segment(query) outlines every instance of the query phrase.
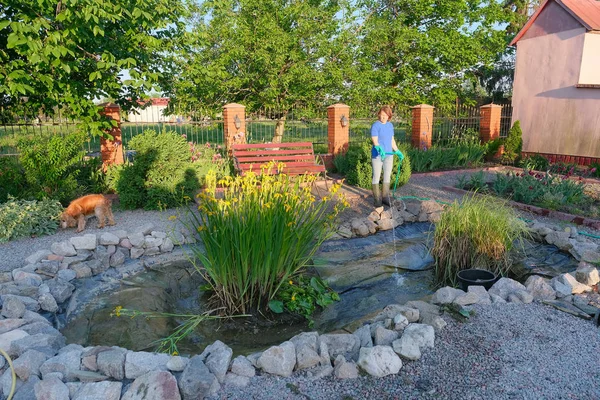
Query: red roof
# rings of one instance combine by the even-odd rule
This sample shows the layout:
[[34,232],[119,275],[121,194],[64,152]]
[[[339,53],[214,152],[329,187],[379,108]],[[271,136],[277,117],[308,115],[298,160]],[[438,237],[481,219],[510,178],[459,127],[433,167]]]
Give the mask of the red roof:
[[138,100],[138,104],[142,105],[163,106],[167,106],[170,100],[170,98],[151,98],[145,101],[141,100]]
[[554,1],[567,11],[571,15],[585,28],[590,31],[600,31],[600,0],[546,0],[537,10],[511,42],[510,45],[515,45],[527,31],[535,21],[540,14],[551,1]]

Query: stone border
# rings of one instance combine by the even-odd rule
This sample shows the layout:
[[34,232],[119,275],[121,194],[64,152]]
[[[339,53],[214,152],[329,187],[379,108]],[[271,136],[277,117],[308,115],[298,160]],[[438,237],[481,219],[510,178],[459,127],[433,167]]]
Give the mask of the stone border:
[[[233,351],[219,340],[211,344],[200,354],[191,357],[132,351],[119,347],[66,345],[64,336],[37,311],[58,312],[60,306],[72,297],[74,286],[70,281],[98,275],[110,278],[120,278],[140,272],[154,264],[154,254],[169,254],[175,245],[195,242],[194,238],[187,232],[174,233],[172,239],[148,225],[131,234],[121,231],[83,235],[52,244],[52,251],[37,252],[26,259],[26,266],[0,276],[4,282],[0,286],[2,305],[0,324],[0,347],[13,357],[17,381],[17,392],[20,398],[55,398],[121,400],[143,399],[184,400],[202,398],[216,394],[224,384],[245,387],[257,372],[287,377],[295,372],[316,378],[332,375],[339,379],[358,378],[359,369],[375,377],[397,374],[402,367],[403,360],[418,360],[423,352],[434,346],[435,332],[443,329],[446,323],[437,304],[455,303],[461,305],[512,302],[531,302],[534,298],[549,301],[556,296],[582,306],[585,299],[571,295],[588,292],[600,280],[597,269],[582,260],[575,276],[565,273],[549,282],[538,276],[530,276],[525,286],[506,278],[500,279],[488,293],[480,287],[472,287],[466,292],[451,288],[442,288],[433,295],[433,304],[421,301],[412,301],[402,305],[392,304],[352,333],[330,334],[302,333],[279,345],[248,356],[239,356],[232,360]],[[443,207],[434,201],[409,200],[405,202],[397,201],[389,210],[377,209],[366,218],[357,218],[339,228],[339,237],[365,236],[381,230],[392,229],[404,222],[436,222],[439,218]],[[575,247],[571,237],[574,231],[560,232],[546,225],[535,223],[531,225],[532,234],[542,237],[549,243],[561,240]],[[0,379],[0,387],[5,397],[10,392],[11,372],[4,359],[0,358],[3,374]],[[132,260],[142,256],[149,258],[142,263],[125,263],[126,258]]]
[[[562,212],[547,209],[535,206],[504,199],[499,197],[499,199],[506,200],[508,204],[517,209],[530,212],[539,215],[574,223],[577,225],[581,225],[595,229],[600,231],[600,220],[596,220]],[[481,196],[485,195],[483,194],[448,186],[445,186],[441,189],[462,195],[471,194]]]

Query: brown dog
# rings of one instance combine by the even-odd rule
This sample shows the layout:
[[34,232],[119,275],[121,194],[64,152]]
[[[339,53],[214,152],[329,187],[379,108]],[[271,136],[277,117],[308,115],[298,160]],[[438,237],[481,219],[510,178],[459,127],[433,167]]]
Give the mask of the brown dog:
[[98,228],[101,229],[105,226],[105,219],[109,219],[107,224],[111,226],[115,224],[111,208],[111,200],[99,194],[93,194],[81,197],[72,201],[67,208],[61,215],[61,227],[64,229],[68,227],[74,227],[77,225],[77,232],[81,232],[85,229],[86,221],[85,217],[94,214],[98,220]]

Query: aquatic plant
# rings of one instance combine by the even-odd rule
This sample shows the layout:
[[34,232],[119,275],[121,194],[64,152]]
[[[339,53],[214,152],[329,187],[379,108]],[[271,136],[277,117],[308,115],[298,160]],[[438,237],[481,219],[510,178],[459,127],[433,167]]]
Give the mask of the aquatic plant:
[[489,270],[499,275],[505,276],[511,269],[510,251],[517,242],[527,234],[526,224],[518,218],[516,211],[502,201],[488,196],[466,196],[460,204],[457,200],[442,213],[440,221],[436,225],[433,237],[433,246],[431,252],[435,260],[435,280],[438,285],[456,284],[456,273],[462,269],[477,268]]
[[[309,263],[316,250],[334,232],[336,216],[348,203],[338,194],[341,184],[332,185],[318,200],[312,192],[315,176],[309,175],[292,178],[285,174],[271,175],[249,171],[244,176],[226,177],[219,182],[223,189],[223,198],[218,198],[205,191],[198,195],[198,213],[192,213],[191,226],[198,234],[205,249],[194,247],[194,255],[202,263],[196,267],[207,281],[217,305],[229,314],[246,313],[252,309],[261,310],[273,299],[284,283],[296,277]],[[262,168],[272,168],[276,166],[272,164]]]

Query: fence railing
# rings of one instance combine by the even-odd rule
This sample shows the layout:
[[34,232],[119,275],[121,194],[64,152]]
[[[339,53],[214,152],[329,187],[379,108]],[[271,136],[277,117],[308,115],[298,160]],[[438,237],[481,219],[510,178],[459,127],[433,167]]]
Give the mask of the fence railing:
[[328,123],[326,110],[307,110],[293,109],[289,111],[283,111],[272,108],[262,108],[256,111],[248,113],[246,117],[246,139],[248,143],[264,143],[272,141],[276,133],[277,125],[282,123],[283,127],[283,136],[282,140],[285,142],[312,142],[316,153],[327,153],[328,139]]
[[[394,128],[394,136],[397,143],[409,143],[411,139],[411,123],[412,119],[411,115],[411,111],[409,107],[402,107],[395,110],[391,121]],[[365,113],[357,113],[360,117],[352,117],[350,121],[349,137],[350,143],[361,141],[368,138],[371,136],[370,132],[372,124],[377,120],[376,110],[371,113],[373,117],[365,117]]]
[[432,132],[432,145],[447,146],[459,142],[467,140],[478,140],[479,137],[481,116],[479,107],[463,105],[458,105],[452,110],[443,110],[436,108],[434,114]]
[[[186,136],[188,141],[198,144],[224,144],[224,122],[221,114],[209,116],[194,110],[178,110],[167,113],[165,107],[151,107],[143,110],[139,113],[121,114],[121,130],[123,144],[126,150],[129,142],[133,137],[147,130],[161,131],[166,130],[173,131]],[[260,143],[273,141],[278,123],[283,122],[283,141],[308,141],[313,143],[316,153],[328,153],[328,127],[327,110],[323,108],[317,110],[293,109],[284,113],[280,110],[263,108],[246,114],[246,138],[249,143]],[[45,135],[68,134],[78,129],[78,123],[63,116],[59,112],[52,116],[17,116],[0,109],[0,155],[18,155],[17,144],[19,140],[26,140]],[[433,145],[448,146],[463,140],[478,140],[480,131],[481,111],[479,107],[459,105],[451,110],[434,110],[430,128]],[[349,141],[353,143],[369,138],[371,125],[377,119],[376,114],[377,110],[351,110],[349,121]],[[411,143],[412,114],[409,106],[395,107],[393,120],[396,142],[401,143]],[[512,105],[503,105],[500,126],[500,137],[505,137],[511,126]],[[84,150],[89,153],[100,152],[100,137],[89,134]]]

